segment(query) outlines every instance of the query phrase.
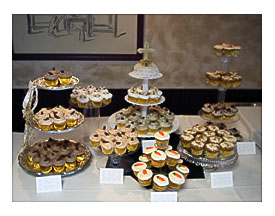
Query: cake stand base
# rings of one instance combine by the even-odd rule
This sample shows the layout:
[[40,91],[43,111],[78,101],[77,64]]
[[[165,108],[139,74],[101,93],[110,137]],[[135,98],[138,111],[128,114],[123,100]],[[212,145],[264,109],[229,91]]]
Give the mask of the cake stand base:
[[114,158],[112,155],[110,158],[109,156],[106,166],[106,168],[123,168],[124,170],[124,175],[125,175],[129,174],[132,170],[131,169],[132,163],[133,165],[135,161],[129,157],[123,157],[117,156],[119,157],[114,156]]

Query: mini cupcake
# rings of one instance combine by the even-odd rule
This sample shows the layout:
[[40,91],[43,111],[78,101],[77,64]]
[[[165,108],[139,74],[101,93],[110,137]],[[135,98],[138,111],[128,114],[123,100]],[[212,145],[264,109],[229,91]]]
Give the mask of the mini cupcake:
[[75,91],[73,91],[70,95],[70,96],[72,103],[77,104],[77,97],[79,96],[79,92]]
[[191,128],[188,128],[184,130],[183,133],[184,134],[189,134],[194,136],[198,133],[197,132],[195,129]]
[[142,91],[139,95],[138,98],[138,103],[141,104],[148,104],[149,100],[149,97],[147,92]]
[[93,94],[92,94],[91,98],[90,98],[92,102],[92,105],[95,107],[101,107],[102,106],[103,98],[100,93],[95,93]]
[[206,145],[202,142],[198,141],[194,140],[196,141],[192,141],[190,145],[191,150],[191,154],[197,156],[201,156],[203,152],[204,148],[204,145]]
[[137,176],[139,172],[146,169],[147,167],[146,163],[142,162],[137,162],[133,164],[132,167],[131,166],[133,172],[135,176]]
[[128,143],[127,147],[128,151],[134,151],[138,148],[139,144],[139,142],[138,138],[131,137],[133,138],[128,138]]
[[225,120],[230,120],[228,121],[232,120],[235,115],[234,111],[233,113],[232,110],[230,108],[226,108],[228,109],[223,110],[223,116]]
[[236,87],[239,86],[242,80],[242,76],[238,75],[237,75],[233,77],[232,87]]
[[102,149],[103,154],[108,155],[113,153],[113,146],[112,142],[105,141],[101,141],[100,145],[101,147],[101,151]]
[[122,128],[126,126],[127,121],[128,121],[126,117],[121,117],[116,120],[116,125],[120,128]]
[[40,155],[39,150],[34,148],[32,149],[27,153],[28,159],[28,160],[30,163],[30,165],[32,165],[33,159],[34,156],[39,155]]
[[153,179],[153,189],[157,191],[164,191],[166,190],[168,185],[169,185],[169,181],[167,177],[166,176],[161,174],[158,174],[154,176]]
[[132,113],[134,114],[129,115],[128,119],[131,121],[137,122],[136,121],[140,118],[139,117],[136,113]]
[[168,174],[169,180],[169,187],[173,189],[179,189],[185,182],[185,180],[184,176],[179,172],[177,171],[173,171]]
[[202,133],[206,138],[207,136],[208,141],[209,139],[209,138],[214,136],[217,134],[213,131],[209,131],[211,130],[207,131],[205,131]]
[[103,99],[102,103],[106,105],[110,104],[112,100],[112,96],[114,96],[109,92],[104,92],[102,95]]
[[58,174],[64,171],[65,167],[65,162],[66,162],[64,158],[64,157],[61,156],[59,157],[54,160],[53,161],[53,168],[54,172]]
[[233,136],[229,135],[225,135],[224,137],[223,135],[223,139],[225,142],[229,142],[235,144],[237,143],[237,138],[236,138]]
[[205,127],[197,124],[192,127],[198,134],[199,132],[199,134],[204,132],[205,130],[206,132],[206,127]]
[[75,151],[74,149],[73,154],[77,155],[76,156],[76,161],[77,161],[79,166],[80,166],[84,165],[85,161],[85,151],[84,147],[80,146],[80,143],[76,143],[75,146]]
[[207,117],[211,117],[211,115],[213,108],[212,110],[212,105],[208,103],[209,104],[205,104],[201,109],[202,113],[203,116]]
[[196,135],[195,140],[198,141],[205,143],[206,143],[208,139],[205,135],[201,134],[197,134],[199,135]]
[[139,161],[143,162],[147,164],[147,168],[151,168],[152,166],[151,165],[151,161],[148,157],[148,155],[144,154],[140,156],[139,157]]
[[209,83],[214,86],[219,86],[220,84],[221,75],[215,74],[212,73],[209,78]]
[[164,116],[165,117],[171,122],[173,122],[175,119],[175,114],[174,113],[169,111],[170,112],[165,113]]
[[221,86],[223,86],[225,88],[230,88],[232,86],[233,80],[231,76],[222,76],[221,79]]
[[162,121],[160,122],[160,126],[162,131],[168,132],[172,130],[173,123],[171,122],[167,119],[165,120],[167,121]]
[[49,71],[48,73],[44,75],[45,85],[49,87],[54,87],[58,86],[58,75],[54,74],[53,72]]
[[147,169],[142,169],[144,170],[139,171],[137,175],[138,180],[141,185],[143,186],[147,186],[151,185],[152,181],[153,173],[151,170]]
[[104,133],[105,131],[106,133],[107,127],[107,126],[105,125],[101,128],[96,129],[96,133],[100,135],[101,137]]
[[218,156],[220,148],[219,144],[212,143],[208,143],[207,145],[206,143],[205,150],[206,156],[209,158],[216,158]]
[[188,167],[185,165],[179,164],[177,165],[176,166],[176,171],[181,172],[179,173],[183,174],[184,178],[186,179],[189,174],[189,172],[190,172]]
[[[117,138],[112,135],[107,131],[105,131],[101,136],[101,140],[103,141],[112,142],[116,140],[116,139]],[[120,139],[119,141],[121,141]]]
[[49,131],[52,129],[53,124],[53,120],[51,118],[47,117],[48,118],[40,119],[38,123],[40,129],[44,130]]
[[59,81],[61,85],[66,85],[64,86],[71,85],[72,81],[72,73],[69,72],[64,70],[60,70],[59,77]]
[[34,114],[34,118],[37,123],[37,125],[40,119],[44,119],[48,117],[49,117],[50,112],[51,111],[45,108],[42,108],[40,111]]
[[77,101],[78,107],[83,108],[87,107],[88,105],[89,99],[87,95],[82,93],[77,97]]
[[49,174],[52,170],[52,163],[49,158],[45,157],[41,159],[40,162],[40,169],[43,174]]
[[139,95],[138,97],[138,95],[135,87],[131,87],[128,91],[128,100],[132,102],[137,103]]
[[100,146],[101,137],[96,133],[93,133],[89,138],[91,146],[95,148],[99,146]]
[[156,104],[160,102],[161,96],[155,91],[153,91],[149,96],[149,100],[150,104]]
[[154,135],[156,141],[157,147],[158,148],[163,150],[166,149],[169,143],[170,136],[169,133],[161,131],[157,132]]
[[148,126],[146,122],[145,121],[143,122],[139,122],[136,127],[137,131],[137,132],[139,135],[143,135],[147,134],[148,130]]
[[152,134],[154,134],[159,131],[160,127],[160,124],[157,122],[150,122],[148,125],[148,132]]
[[122,155],[126,153],[127,149],[127,144],[126,142],[118,141],[114,143],[115,153],[118,155]]
[[69,154],[71,155],[67,155],[65,158],[65,162],[66,172],[73,171],[76,167],[76,155],[74,154]]
[[167,156],[166,163],[168,166],[176,166],[177,162],[180,158],[180,154],[176,151],[172,150],[166,150],[165,152]]
[[163,151],[159,150],[156,150],[158,151],[154,151],[151,155],[151,159],[152,165],[153,166],[157,168],[160,168],[164,166],[165,165],[165,161],[167,157],[165,153]]
[[66,119],[62,116],[55,116],[55,118],[53,120],[53,126],[55,130],[64,130],[66,127]]
[[232,143],[228,142],[222,142],[220,145],[220,151],[221,155],[226,157],[232,155],[233,151],[235,147],[236,146]]
[[79,115],[77,111],[76,110],[72,110],[74,111],[68,112],[65,114],[66,122],[67,126],[70,127],[74,127],[76,125],[79,118]]
[[223,140],[222,138],[217,136],[212,136],[214,137],[209,137],[209,142],[212,143],[216,144],[220,144]]
[[223,119],[223,114],[222,110],[218,109],[219,108],[214,108],[213,112],[212,110],[212,115],[214,120],[219,121]]
[[32,166],[35,172],[40,172],[41,171],[40,168],[40,162],[43,156],[39,154],[35,155],[34,155],[32,159]]
[[156,112],[150,112],[147,114],[147,118],[150,122],[154,121],[157,121],[158,119],[158,113]]

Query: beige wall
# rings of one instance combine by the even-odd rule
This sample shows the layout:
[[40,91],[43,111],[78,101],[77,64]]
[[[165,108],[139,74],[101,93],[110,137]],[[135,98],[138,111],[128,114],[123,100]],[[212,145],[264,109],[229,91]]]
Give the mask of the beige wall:
[[[212,46],[220,42],[236,43],[242,45],[242,49],[240,57],[232,59],[229,65],[229,70],[238,72],[242,75],[244,79],[240,88],[261,88],[262,70],[262,26],[261,15],[145,15],[145,38],[156,51],[152,56],[153,61],[158,67],[163,74],[163,78],[153,81],[152,84],[160,88],[212,88],[205,85],[204,72],[209,71],[214,71],[220,69],[222,65],[219,58],[212,53]],[[97,86],[104,85],[108,88],[128,88],[133,85],[138,85],[141,81],[129,77],[127,73],[131,72],[136,61],[33,61],[13,61],[13,88],[23,88],[27,87],[28,81],[43,75],[53,66],[59,68],[63,68],[70,71],[78,77],[82,82],[87,84],[92,83]]]

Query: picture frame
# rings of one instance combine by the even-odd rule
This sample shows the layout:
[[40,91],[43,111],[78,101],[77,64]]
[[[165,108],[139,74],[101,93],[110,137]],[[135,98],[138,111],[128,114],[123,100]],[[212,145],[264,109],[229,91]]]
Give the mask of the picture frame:
[[[50,33],[53,38],[60,38],[66,34],[58,35],[57,34],[66,32],[70,36],[72,31],[74,34],[74,42],[78,39],[77,43],[84,42],[85,40],[86,44],[93,43],[88,40],[92,38],[95,42],[97,39],[94,35],[100,36],[105,34],[112,38],[113,34],[113,42],[117,38],[123,38],[128,32],[118,32],[117,24],[118,16],[121,20],[123,15],[101,15],[107,17],[109,24],[96,24],[95,19],[92,15],[73,15],[71,16],[67,15],[65,20],[64,15],[59,16],[55,15],[37,15],[32,14],[27,16],[27,33],[26,34],[35,35],[36,39],[38,34],[43,35],[44,41],[53,39],[45,39]],[[13,33],[12,56],[12,60],[74,60],[76,61],[81,60],[86,61],[90,60],[99,61],[117,61],[121,60],[125,61],[138,60],[142,59],[142,55],[136,52],[137,48],[143,47],[144,39],[144,15],[127,15],[130,16],[136,16],[136,23],[127,23],[133,29],[133,25],[135,25],[136,31],[136,37],[132,37],[129,39],[135,38],[135,41],[128,41],[127,43],[131,45],[131,53],[123,53],[123,51],[115,50],[116,53],[104,53],[104,50],[97,53],[78,52],[74,53],[75,52],[45,52],[41,51],[40,46],[33,46],[33,50],[37,48],[38,52],[25,52],[25,47],[21,48],[21,52],[16,52],[17,49],[15,41],[15,31],[18,29],[14,28],[16,24],[13,18]],[[48,17],[46,21],[36,21],[37,16]],[[62,20],[64,28],[61,30],[59,26]],[[21,45],[25,42],[17,34],[16,35],[20,39]],[[53,27],[48,23],[54,23]],[[94,23],[88,21],[93,19]],[[43,44],[38,41],[36,42],[39,44]],[[76,40],[75,36],[79,36]],[[68,40],[68,35],[65,39]],[[26,28],[24,27],[24,32]]]

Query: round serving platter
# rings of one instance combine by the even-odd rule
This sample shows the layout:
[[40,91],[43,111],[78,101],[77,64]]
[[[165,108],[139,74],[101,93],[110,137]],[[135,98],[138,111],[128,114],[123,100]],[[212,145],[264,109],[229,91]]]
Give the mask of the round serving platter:
[[39,89],[50,90],[56,90],[54,91],[61,90],[65,90],[74,88],[76,84],[77,85],[79,83],[79,79],[76,77],[72,76],[72,81],[71,85],[61,85],[59,84],[58,86],[54,87],[50,87],[46,86],[45,82],[44,77],[40,77],[33,81],[33,84],[37,86]]
[[133,71],[134,72],[130,72],[129,75],[130,76],[134,78],[141,79],[157,79],[162,77],[164,75],[161,73],[140,73]]
[[[60,175],[63,177],[69,176],[77,173],[81,171],[87,167],[89,163],[88,163],[92,158],[92,154],[89,149],[86,145],[81,143],[81,144],[85,149],[85,163],[82,165],[81,166],[77,165],[77,166],[74,170],[67,172],[55,173],[52,170],[50,173],[46,174],[39,172],[36,171],[29,165],[28,160],[27,154],[34,144],[31,146],[25,148],[19,153],[18,158],[18,162],[20,167],[25,171],[30,174],[34,176],[47,176]],[[69,140],[71,142],[75,142],[75,143],[77,142],[73,140]],[[63,139],[58,139],[61,140],[65,140]]]
[[234,116],[232,120],[228,120],[224,119],[220,120],[216,120],[212,117],[206,117],[202,115],[202,111],[200,110],[199,109],[198,115],[203,119],[207,121],[210,121],[215,123],[219,123],[230,124],[238,122],[240,120],[240,116],[238,112],[235,116]]
[[158,105],[163,103],[165,100],[165,99],[162,95],[160,101],[158,103],[154,104],[149,104],[151,103],[145,104],[141,104],[133,102],[128,100],[128,94],[127,96],[126,94],[125,99],[128,103],[130,103],[134,105],[143,106],[144,107],[145,105],[145,107]]
[[76,125],[72,127],[65,126],[67,127],[63,130],[57,130],[53,129],[49,131],[45,130],[43,130],[40,128],[39,127],[35,120],[32,120],[30,126],[35,129],[42,132],[51,134],[64,133],[72,131],[79,127],[84,121],[84,115],[82,113],[78,112],[79,117],[80,117],[77,121]]
[[229,157],[219,156],[214,159],[209,158],[204,154],[201,156],[195,156],[190,153],[190,152],[183,148],[182,143],[181,145],[180,141],[177,147],[177,151],[180,153],[181,157],[182,158],[187,161],[198,166],[201,166],[205,168],[214,168],[225,167],[233,164],[237,161],[238,157],[237,148],[234,149],[232,155],[228,156]]
[[[117,112],[113,114],[108,118],[108,123],[111,128],[115,128],[116,124],[115,116]],[[173,120],[173,125],[171,130],[172,131],[166,132],[170,134],[176,131],[179,127],[179,121],[176,117],[174,121]],[[138,135],[139,138],[150,138],[154,137],[154,134],[148,133],[144,135]]]

